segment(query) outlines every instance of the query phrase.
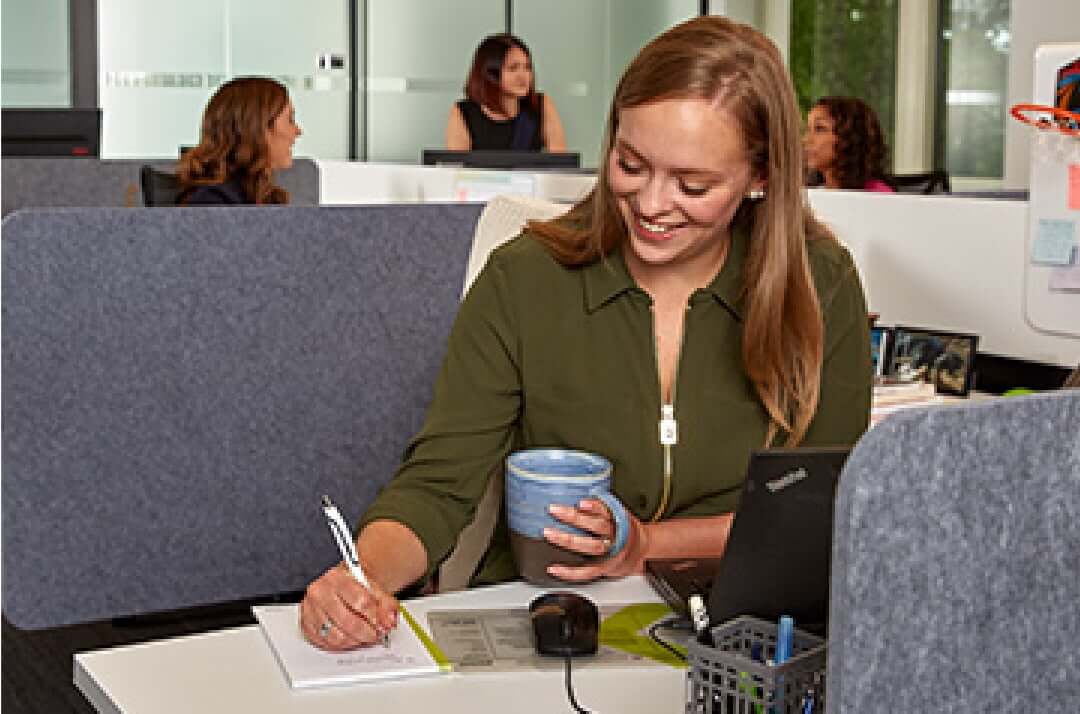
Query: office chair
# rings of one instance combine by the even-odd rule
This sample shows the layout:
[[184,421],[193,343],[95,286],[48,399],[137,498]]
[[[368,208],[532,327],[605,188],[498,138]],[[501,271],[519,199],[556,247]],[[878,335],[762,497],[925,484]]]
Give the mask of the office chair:
[[[468,261],[462,293],[463,297],[485,264],[491,251],[517,235],[530,219],[552,219],[566,212],[570,206],[528,197],[500,195],[488,202],[478,220]],[[438,586],[440,593],[466,589],[471,576],[488,546],[503,502],[503,488],[501,474],[496,474],[490,481],[472,522],[459,536],[456,547],[441,565],[438,576]]]
[[891,175],[887,177],[886,182],[893,186],[898,193],[913,194],[951,194],[951,186],[948,173],[943,170],[935,170],[927,173]]
[[163,172],[144,164],[140,169],[140,182],[143,198],[143,202],[146,207],[176,206],[180,191],[178,180],[174,174]]

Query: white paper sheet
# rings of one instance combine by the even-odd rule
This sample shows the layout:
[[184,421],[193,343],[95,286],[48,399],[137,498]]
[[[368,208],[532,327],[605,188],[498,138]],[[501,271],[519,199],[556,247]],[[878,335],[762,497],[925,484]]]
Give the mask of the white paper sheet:
[[343,653],[332,653],[317,649],[305,640],[299,628],[298,605],[275,605],[271,606],[254,606],[252,610],[291,687],[295,689],[311,688],[434,674],[449,670],[446,664],[442,666],[413,629],[403,611],[398,625],[390,635],[388,648],[379,645]]

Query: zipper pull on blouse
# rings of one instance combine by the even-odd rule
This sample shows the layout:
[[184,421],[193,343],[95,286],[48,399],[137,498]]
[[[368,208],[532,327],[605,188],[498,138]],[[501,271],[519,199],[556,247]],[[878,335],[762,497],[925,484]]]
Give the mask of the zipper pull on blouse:
[[659,440],[661,445],[670,447],[676,445],[678,438],[678,433],[677,422],[674,415],[674,408],[673,404],[663,404],[661,407],[661,417],[659,423]]

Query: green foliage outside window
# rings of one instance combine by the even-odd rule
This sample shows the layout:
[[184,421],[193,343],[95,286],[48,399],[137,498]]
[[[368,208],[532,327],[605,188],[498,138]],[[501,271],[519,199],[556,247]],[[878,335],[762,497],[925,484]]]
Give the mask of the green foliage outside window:
[[801,110],[806,114],[819,97],[831,95],[858,96],[875,109],[891,148],[894,134],[897,27],[897,0],[792,0],[789,64]]

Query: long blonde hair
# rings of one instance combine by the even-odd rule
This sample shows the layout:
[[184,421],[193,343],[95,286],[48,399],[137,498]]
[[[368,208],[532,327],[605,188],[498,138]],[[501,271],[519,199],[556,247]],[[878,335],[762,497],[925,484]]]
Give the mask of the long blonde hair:
[[768,442],[782,429],[790,446],[803,439],[818,405],[823,348],[822,314],[809,267],[806,241],[833,238],[804,205],[801,121],[789,75],[775,46],[751,27],[712,15],[684,22],[651,41],[630,64],[615,91],[608,120],[596,187],[562,219],[530,222],[529,227],[558,261],[566,265],[584,265],[605,256],[626,240],[627,230],[608,182],[608,164],[621,110],[667,99],[700,98],[714,100],[734,118],[748,149],[754,175],[766,179],[766,197],[758,201],[744,200],[732,222],[747,221],[752,229],[742,280],[742,296],[745,304],[741,354],[743,367],[770,419]]

